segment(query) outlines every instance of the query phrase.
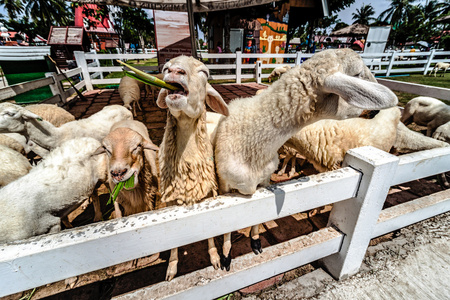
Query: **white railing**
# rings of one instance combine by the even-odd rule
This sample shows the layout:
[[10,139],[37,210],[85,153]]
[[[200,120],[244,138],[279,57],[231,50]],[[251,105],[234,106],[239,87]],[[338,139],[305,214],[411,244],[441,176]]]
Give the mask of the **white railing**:
[[[76,76],[81,76],[82,72],[82,68],[79,67],[68,71],[63,74],[58,74],[54,72],[49,72],[45,74],[46,78],[39,79],[9,86],[0,89],[0,103],[16,96],[35,89],[47,86],[49,86],[52,92],[53,96],[47,99],[43,99],[42,103],[55,103],[60,105],[66,103],[68,98],[76,92],[73,86],[67,89],[64,89],[62,81],[66,80],[66,77],[70,78]],[[75,84],[74,83],[75,88],[79,90],[85,86],[85,82],[86,81],[82,80]]]
[[[102,74],[100,79],[92,79],[92,73],[101,74],[105,73],[118,72],[123,72],[123,66],[101,66],[101,61],[106,60],[113,61],[118,59],[122,60],[137,59],[151,59],[157,57],[157,53],[139,54],[100,54],[93,52],[87,52],[75,51],[74,53],[77,64],[77,66],[82,68],[83,72],[83,76],[86,86],[86,90],[93,90],[93,85],[100,84],[119,84],[121,78],[114,78],[104,79]],[[151,66],[147,67],[139,67],[139,69],[144,70],[157,70],[157,66]],[[96,66],[89,65],[87,60],[92,60],[97,62]]]
[[424,151],[397,157],[372,147],[364,147],[347,151],[343,169],[310,176],[260,189],[252,197],[243,197],[236,195],[220,196],[189,207],[172,207],[90,225],[0,246],[0,297],[15,293],[163,251],[192,243],[257,224],[273,220],[333,203],[328,227],[304,236],[265,248],[263,253],[257,256],[252,253],[234,258],[229,272],[208,267],[176,278],[169,282],[163,282],[117,297],[125,299],[167,298],[192,299],[215,298],[294,268],[320,259],[332,275],[337,278],[347,277],[358,271],[371,238],[450,210],[450,190],[425,197],[384,210],[382,208],[390,186],[444,172],[450,171],[450,147]]
[[[217,80],[232,80],[239,84],[245,79],[253,79],[260,83],[262,79],[269,77],[270,71],[264,72],[264,69],[272,69],[282,64],[287,64],[291,66],[299,65],[305,60],[311,57],[313,54],[300,52],[289,54],[251,54],[239,52],[233,53],[211,53],[199,52],[199,55],[211,71],[210,79]],[[433,50],[429,52],[416,52],[410,53],[394,52],[367,54],[362,53],[360,54],[366,64],[376,76],[387,76],[420,72],[426,75],[437,62],[450,62],[450,51],[437,51]],[[118,84],[121,80],[117,78],[105,79],[98,79],[92,80],[88,75],[95,72],[118,72],[122,71],[122,67],[118,66],[112,67],[88,67],[85,60],[138,59],[149,59],[157,57],[157,52],[150,52],[146,54],[99,54],[93,53],[75,52],[75,56],[77,61],[78,66],[82,67],[87,89],[92,90],[94,84]],[[153,71],[158,69],[156,65],[153,67],[140,67],[140,69]],[[255,63],[244,63],[244,59],[255,60]]]
[[24,47],[16,46],[18,47],[8,46],[0,46],[0,61],[13,61],[36,60],[44,60],[47,55],[50,55],[50,46],[30,46]]

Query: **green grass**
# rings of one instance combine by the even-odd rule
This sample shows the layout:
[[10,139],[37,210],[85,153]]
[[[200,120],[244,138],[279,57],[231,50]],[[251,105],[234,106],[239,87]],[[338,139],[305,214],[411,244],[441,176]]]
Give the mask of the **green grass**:
[[[443,77],[425,76],[421,74],[412,74],[408,76],[388,77],[386,79],[394,80],[404,82],[420,84],[425,85],[445,88],[450,89],[450,74],[447,74],[447,77]],[[415,97],[419,96],[419,95],[401,92],[393,91],[397,96],[399,100],[399,106],[405,106],[408,101]],[[450,105],[450,101],[443,100],[444,103]]]

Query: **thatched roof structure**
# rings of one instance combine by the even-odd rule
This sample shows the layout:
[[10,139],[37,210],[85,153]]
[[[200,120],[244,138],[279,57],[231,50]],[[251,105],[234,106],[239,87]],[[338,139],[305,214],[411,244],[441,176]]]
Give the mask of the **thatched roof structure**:
[[369,30],[369,26],[368,25],[358,24],[353,24],[351,25],[346,27],[332,32],[329,36],[338,36],[345,37],[358,36],[367,35]]

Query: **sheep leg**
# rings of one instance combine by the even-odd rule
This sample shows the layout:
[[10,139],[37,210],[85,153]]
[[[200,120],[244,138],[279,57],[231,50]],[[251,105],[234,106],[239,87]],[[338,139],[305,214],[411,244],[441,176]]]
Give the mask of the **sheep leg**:
[[257,225],[252,226],[251,231],[251,247],[253,251],[256,255],[263,252],[261,245],[261,241],[259,237],[259,224]]
[[102,216],[100,200],[98,194],[97,190],[94,190],[94,192],[91,197],[93,206],[94,208],[94,217],[93,221],[96,222],[102,221],[103,220],[103,216]]
[[296,172],[296,159],[297,159],[295,155],[290,158],[291,164],[291,169],[289,173],[288,172],[288,177],[290,178],[294,176]]
[[175,276],[177,273],[178,254],[178,248],[173,248],[175,249],[171,249],[170,258],[169,257],[169,262],[166,274],[166,279],[167,281],[171,281]]
[[231,233],[226,233],[225,235],[224,233],[223,252],[223,253],[221,257],[221,267],[222,269],[226,269],[228,271],[230,270],[231,260]]
[[439,184],[440,184],[442,188],[446,189],[450,188],[450,184],[447,180],[446,175],[446,173],[442,173],[437,175],[437,180]]
[[215,245],[214,238],[209,238],[208,241],[208,251],[210,258],[211,264],[213,265],[214,269],[218,269],[220,266],[220,257],[219,257],[217,249]]
[[291,155],[287,153],[286,152],[285,157],[283,161],[282,167],[278,173],[276,173],[280,176],[284,174],[288,163],[292,157],[292,155]]
[[140,105],[139,101],[140,100],[136,101],[136,103],[138,107],[139,110],[142,111],[142,109]]
[[133,101],[133,117],[136,117],[136,109],[135,105],[136,101]]
[[64,217],[63,218],[62,216],[61,221],[67,230],[68,229],[73,228],[73,226],[69,221],[67,217],[67,216]]
[[114,210],[115,208],[114,213],[115,213],[114,218],[121,218],[122,216],[122,211],[121,211],[119,203],[116,201],[114,201]]

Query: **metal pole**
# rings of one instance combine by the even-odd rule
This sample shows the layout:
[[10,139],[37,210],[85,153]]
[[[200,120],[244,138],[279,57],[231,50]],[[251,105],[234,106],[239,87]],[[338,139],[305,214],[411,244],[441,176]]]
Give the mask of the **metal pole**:
[[192,0],[186,0],[187,6],[188,18],[189,22],[190,38],[191,43],[192,55],[195,58],[197,58],[197,52],[195,39],[195,35],[194,20],[193,15]]

